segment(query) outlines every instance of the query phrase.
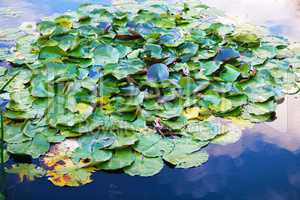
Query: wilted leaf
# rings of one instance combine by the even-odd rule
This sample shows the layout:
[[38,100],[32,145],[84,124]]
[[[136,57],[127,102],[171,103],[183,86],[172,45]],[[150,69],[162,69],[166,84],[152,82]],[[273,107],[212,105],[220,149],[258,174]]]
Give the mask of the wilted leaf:
[[78,186],[87,184],[92,182],[91,176],[95,169],[91,167],[86,168],[82,168],[79,166],[74,165],[71,160],[65,160],[63,164],[57,164],[53,169],[48,171],[47,174],[48,178],[54,185],[62,187],[67,186],[75,187]]

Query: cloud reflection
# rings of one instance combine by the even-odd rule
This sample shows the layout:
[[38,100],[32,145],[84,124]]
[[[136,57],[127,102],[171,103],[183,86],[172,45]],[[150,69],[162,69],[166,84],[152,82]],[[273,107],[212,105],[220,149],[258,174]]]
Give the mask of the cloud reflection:
[[33,21],[37,21],[44,16],[48,14],[47,10],[48,10],[46,5],[40,5],[32,3],[28,1],[20,0],[16,0],[12,1],[8,0],[1,0],[0,2],[0,6],[3,7],[10,7],[14,9],[19,13],[17,17],[13,17],[1,18],[0,24],[1,28],[15,28],[22,24],[24,22]]
[[268,123],[264,123],[255,127],[254,131],[262,134],[263,138],[266,142],[272,143],[293,152],[300,150],[300,109],[299,104],[300,106],[300,100],[299,95],[295,96],[287,96],[285,102],[278,107],[277,112],[277,118],[275,121]]
[[299,19],[300,15],[300,5],[299,0],[242,0],[203,0],[201,1],[209,5],[214,6],[223,10],[230,16],[235,16],[245,21],[253,23],[258,25],[267,26],[270,30],[280,34],[288,36],[293,40],[300,41],[299,33],[300,31],[300,23]]

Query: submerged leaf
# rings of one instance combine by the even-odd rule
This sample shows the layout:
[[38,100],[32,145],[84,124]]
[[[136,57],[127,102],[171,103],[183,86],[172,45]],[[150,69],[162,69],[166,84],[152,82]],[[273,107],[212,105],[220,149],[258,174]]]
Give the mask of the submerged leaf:
[[33,164],[17,164],[13,165],[11,166],[13,167],[6,169],[7,174],[8,173],[10,173],[15,174],[19,176],[20,182],[23,182],[25,179],[25,177],[28,181],[32,181],[45,175],[46,173],[47,172],[43,169]]

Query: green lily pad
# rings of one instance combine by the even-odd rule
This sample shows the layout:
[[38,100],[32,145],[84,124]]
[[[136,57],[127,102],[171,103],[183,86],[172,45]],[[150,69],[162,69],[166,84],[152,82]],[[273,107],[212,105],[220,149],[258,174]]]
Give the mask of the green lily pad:
[[133,147],[135,151],[139,152],[145,156],[150,157],[158,157],[170,152],[174,147],[174,145],[172,141],[168,139],[164,139],[160,136],[156,134],[146,134],[139,137],[139,142],[134,146]]
[[194,122],[187,125],[186,132],[192,135],[193,138],[197,140],[203,141],[207,141],[212,139],[222,133],[222,125],[218,123],[214,122],[206,121],[202,121],[200,122]]
[[[198,167],[203,164],[207,162],[208,160],[209,155],[204,151],[199,151],[201,152],[197,152],[189,154],[183,154],[173,155],[166,158],[164,158],[168,160],[166,161],[172,164],[175,165],[176,168],[187,168]],[[173,156],[175,157],[172,157]]]
[[211,75],[212,74],[217,71],[220,67],[221,63],[220,62],[212,61],[208,61],[206,62],[200,63],[200,66],[203,71],[203,73],[207,76]]
[[123,60],[118,64],[116,64],[106,65],[105,68],[104,68],[107,73],[112,73],[115,78],[119,79],[125,78],[129,75],[134,74],[144,69],[144,64],[140,59],[136,58],[131,58],[133,59]]
[[45,47],[41,49],[39,55],[39,59],[54,59],[64,57],[62,56],[66,55],[64,51],[58,47],[54,47],[56,46],[52,47]]
[[226,128],[226,132],[225,133],[220,135],[216,137],[212,140],[212,143],[222,145],[226,145],[235,143],[240,140],[240,139],[242,135],[242,129],[237,126],[230,124],[232,125],[228,125],[224,128]]
[[95,49],[94,54],[94,61],[96,65],[101,65],[103,66],[107,64],[113,64],[118,63],[119,57],[120,55],[118,49],[115,48],[110,45],[100,45]]
[[238,141],[242,133],[240,128],[227,122],[223,124],[220,118],[237,119],[246,119],[255,123],[275,120],[277,103],[282,102],[286,94],[297,94],[300,89],[300,58],[297,47],[286,39],[236,25],[223,24],[219,19],[226,17],[218,11],[200,3],[166,4],[147,2],[131,2],[130,6],[122,3],[109,7],[96,4],[84,4],[74,11],[48,17],[36,24],[27,22],[21,26],[20,30],[10,29],[0,31],[0,44],[4,47],[0,52],[0,94],[4,119],[4,144],[6,153],[11,154],[28,155],[35,159],[46,154],[45,158],[50,166],[47,175],[52,183],[58,186],[77,186],[90,183],[92,174],[96,169],[105,170],[121,170],[130,175],[151,176],[159,173],[163,166],[163,160],[178,168],[187,168],[199,166],[208,161],[208,154],[203,150],[208,144],[215,143],[224,145]]
[[245,109],[250,113],[252,114],[259,115],[263,115],[268,113],[275,112],[276,107],[274,101],[272,100],[269,101],[261,103],[255,103],[247,105]]
[[159,173],[162,169],[164,165],[163,160],[159,157],[153,158],[149,158],[142,155],[143,154],[136,153],[135,156],[136,157],[134,163],[130,166],[124,169],[124,171],[125,173],[130,175],[131,176],[136,176],[136,175],[145,177],[152,176]]
[[122,149],[118,150],[115,150],[112,157],[109,161],[102,163],[98,165],[97,166],[98,169],[111,170],[116,170],[124,168],[131,165],[135,160],[135,156],[133,152],[129,149]]
[[225,70],[222,72],[221,71],[220,78],[224,81],[229,82],[233,82],[237,80],[237,79],[240,75],[240,74],[239,70],[232,66],[228,64],[224,66]]
[[173,150],[168,154],[163,155],[163,159],[171,164],[175,165],[176,168],[186,168],[199,166],[204,163],[208,160],[208,154],[205,152],[199,151],[200,149],[206,145],[207,145],[207,142],[197,142],[192,140],[188,138],[184,139],[176,139],[174,142],[175,146]]
[[109,148],[112,149],[118,148],[122,148],[133,145],[138,141],[138,138],[136,133],[128,131],[122,131],[115,133],[116,137],[116,139],[115,140]]

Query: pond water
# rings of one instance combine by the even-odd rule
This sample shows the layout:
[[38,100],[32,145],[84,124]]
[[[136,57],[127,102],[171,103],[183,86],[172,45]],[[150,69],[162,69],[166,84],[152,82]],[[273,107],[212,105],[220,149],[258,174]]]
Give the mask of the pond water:
[[[139,199],[162,199],[167,200],[172,199],[193,200],[191,199],[213,200],[300,200],[300,113],[299,106],[300,100],[298,96],[287,97],[285,102],[279,106],[278,118],[272,123],[263,123],[245,131],[241,139],[237,143],[225,146],[209,146],[210,157],[209,162],[198,168],[183,170],[173,169],[166,166],[161,173],[151,178],[131,177],[124,174],[99,172],[93,175],[94,182],[85,186],[74,188],[60,188],[53,185],[44,178],[31,182],[19,183],[16,176],[8,175],[7,180],[7,200],[14,200],[24,199],[28,200],[69,199],[75,200],[84,199],[126,200]],[[300,41],[300,1],[293,0],[203,0],[207,4],[223,10],[230,16],[237,16],[242,20],[267,27],[274,33],[284,35],[295,41]],[[15,27],[25,21],[35,21],[54,12],[61,12],[71,9],[76,9],[81,2],[99,2],[99,1],[69,0],[0,0],[0,9],[8,6],[18,12],[17,16],[9,16],[0,19],[0,27]],[[109,1],[101,1],[101,3],[109,3]]]

